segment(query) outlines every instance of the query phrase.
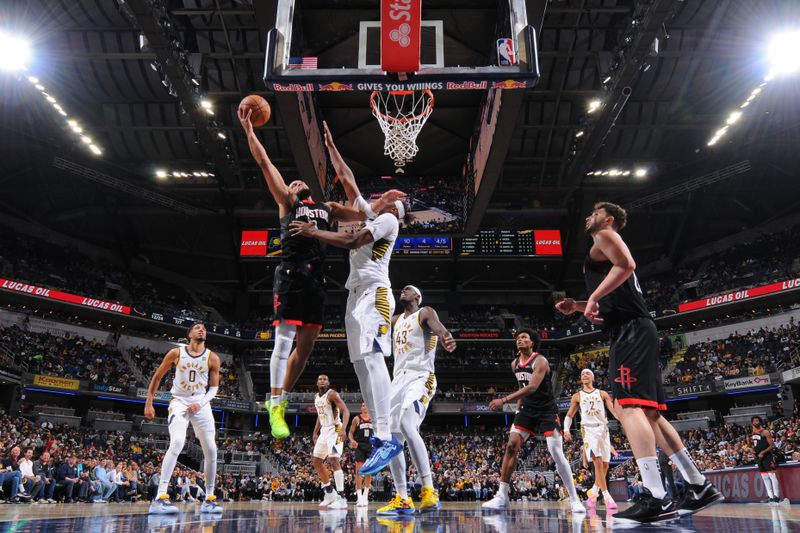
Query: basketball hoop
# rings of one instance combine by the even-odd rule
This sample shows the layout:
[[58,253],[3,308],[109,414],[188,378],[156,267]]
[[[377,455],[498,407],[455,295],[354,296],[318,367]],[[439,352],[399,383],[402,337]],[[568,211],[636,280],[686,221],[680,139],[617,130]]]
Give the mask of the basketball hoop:
[[384,93],[373,91],[370,98],[370,106],[373,114],[378,120],[380,126],[385,136],[384,154],[390,157],[395,163],[397,173],[403,173],[403,168],[405,164],[412,161],[419,149],[415,141],[425,123],[431,114],[434,106],[434,98],[432,92],[426,89],[419,93],[412,91],[391,91]]

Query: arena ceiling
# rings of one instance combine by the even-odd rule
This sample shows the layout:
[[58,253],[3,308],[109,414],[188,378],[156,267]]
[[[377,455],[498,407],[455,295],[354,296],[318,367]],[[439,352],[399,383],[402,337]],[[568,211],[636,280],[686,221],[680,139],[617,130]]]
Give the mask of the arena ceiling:
[[[768,36],[788,21],[800,19],[800,4],[791,0],[652,0],[644,3],[627,0],[528,0],[529,11],[545,8],[539,40],[541,79],[536,87],[527,91],[498,183],[480,224],[487,228],[561,227],[565,244],[565,265],[526,262],[456,265],[453,260],[432,260],[422,269],[445,290],[470,287],[491,293],[505,284],[543,292],[580,283],[580,264],[588,242],[581,228],[594,200],[605,199],[629,205],[638,200],[625,234],[640,264],[663,258],[673,262],[691,248],[796,211],[800,192],[797,175],[799,127],[797,79],[773,80],[720,142],[709,148],[706,143],[764,78],[763,48]],[[241,229],[277,226],[277,210],[250,155],[236,117],[236,106],[244,94],[258,93],[275,102],[262,81],[265,33],[275,16],[273,1],[189,0],[164,2],[204,97],[212,103],[217,126],[211,128],[186,89],[167,90],[156,52],[139,42],[143,31],[156,43],[155,27],[136,29],[153,16],[151,0],[11,0],[0,8],[5,25],[30,37],[36,54],[30,69],[103,150],[102,156],[92,156],[24,78],[0,75],[0,153],[2,161],[0,206],[7,214],[117,251],[124,258],[145,257],[152,263],[208,281],[244,289],[264,279],[264,264],[238,260],[238,240]],[[298,134],[285,129],[280,108],[260,134],[275,164],[290,178],[298,174]],[[464,142],[473,121],[448,116],[448,108],[474,106],[478,93],[452,97],[436,119],[438,131],[447,131],[439,142]],[[322,112],[343,132],[370,119],[368,111],[360,102],[321,98]],[[351,134],[340,147],[356,169],[382,165],[382,153],[365,153]],[[214,178],[156,179],[155,170],[214,172]],[[463,9],[465,20],[479,25],[481,11],[439,0],[442,8]],[[425,165],[442,164],[434,149],[421,147]],[[330,276],[343,282],[345,267],[343,261],[331,265]],[[371,2],[344,0],[333,3],[344,10]],[[620,169],[620,175],[586,175],[597,170]],[[605,103],[591,114],[586,110],[594,98]],[[647,168],[647,177],[636,178],[636,168]],[[411,269],[409,261],[396,261],[398,269]],[[733,171],[724,170],[740,162],[745,166]],[[134,17],[123,15],[123,3]],[[331,2],[317,2],[322,10]]]

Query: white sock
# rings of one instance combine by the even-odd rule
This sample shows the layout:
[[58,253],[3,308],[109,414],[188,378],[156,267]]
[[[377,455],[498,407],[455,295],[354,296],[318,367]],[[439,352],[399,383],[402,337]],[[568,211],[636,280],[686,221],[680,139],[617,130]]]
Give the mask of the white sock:
[[768,497],[771,499],[775,497],[772,487],[771,481],[768,473],[762,473],[760,475],[765,486]]
[[563,449],[562,436],[555,434],[550,436],[546,437],[547,447],[555,463],[556,469],[569,495],[570,501],[580,501],[575,488],[572,470],[564,454]]
[[608,490],[604,490],[606,491],[602,491],[603,496],[606,503],[608,503],[614,501],[613,498]]
[[780,498],[780,492],[779,485],[776,473],[772,472],[768,474],[768,478],[771,482],[774,496],[776,498]]
[[670,456],[670,460],[677,466],[682,475],[690,484],[697,485],[701,485],[705,483],[706,478],[702,475],[692,459],[687,449],[685,447],[674,454]]
[[343,472],[341,469],[333,471],[333,475],[337,492],[343,493],[344,489],[344,476]]
[[270,398],[270,407],[274,407],[279,405],[281,400],[281,396],[279,395],[271,395]]
[[636,461],[640,471],[644,487],[647,488],[656,499],[662,499],[667,495],[663,485],[657,456],[641,457]]
[[508,500],[509,494],[509,483],[503,482],[501,481],[499,484],[499,488],[497,494],[497,495],[506,500]]

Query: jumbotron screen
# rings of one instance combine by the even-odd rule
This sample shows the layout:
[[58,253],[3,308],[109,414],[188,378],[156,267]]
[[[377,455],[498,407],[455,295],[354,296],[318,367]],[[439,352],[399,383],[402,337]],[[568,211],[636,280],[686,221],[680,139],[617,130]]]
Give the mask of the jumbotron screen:
[[459,251],[459,256],[521,256],[525,257],[538,256],[562,256],[562,247],[560,230],[554,229],[536,230],[532,229],[518,230],[494,229],[479,230],[474,236],[461,239]]

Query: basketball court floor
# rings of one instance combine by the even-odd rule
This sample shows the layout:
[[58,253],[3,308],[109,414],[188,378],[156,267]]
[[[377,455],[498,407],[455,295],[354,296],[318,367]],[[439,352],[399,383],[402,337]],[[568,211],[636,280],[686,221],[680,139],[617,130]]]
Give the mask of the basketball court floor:
[[198,504],[179,504],[182,512],[177,515],[148,515],[148,505],[144,503],[53,505],[8,505],[0,507],[0,533],[45,532],[162,532],[166,533],[189,532],[217,533],[240,532],[337,532],[460,533],[483,532],[491,533],[536,532],[568,533],[612,531],[748,533],[800,531],[800,510],[793,506],[771,506],[760,504],[721,504],[691,517],[655,525],[628,525],[617,522],[602,509],[583,516],[573,517],[566,506],[555,503],[517,503],[505,513],[482,514],[479,503],[444,503],[440,512],[394,519],[376,516],[377,504],[372,504],[369,509],[358,509],[351,505],[348,510],[320,512],[316,503],[239,502],[224,504],[224,514],[219,517],[200,517]]

